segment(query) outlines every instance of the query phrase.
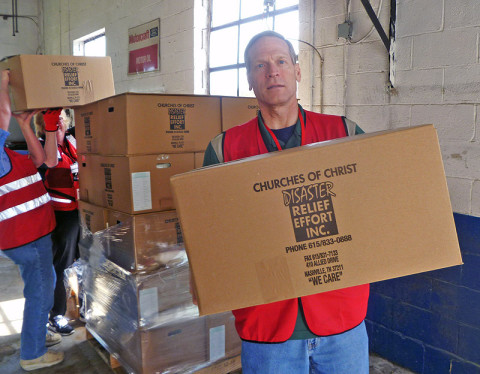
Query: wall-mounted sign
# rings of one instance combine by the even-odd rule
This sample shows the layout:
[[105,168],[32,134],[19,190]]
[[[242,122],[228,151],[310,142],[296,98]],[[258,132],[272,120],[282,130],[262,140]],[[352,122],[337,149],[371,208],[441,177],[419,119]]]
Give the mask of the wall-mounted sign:
[[160,43],[160,37],[159,33],[160,29],[160,19],[157,19],[150,22],[128,29],[128,43],[129,61],[128,74],[135,74],[154,71],[159,71]]

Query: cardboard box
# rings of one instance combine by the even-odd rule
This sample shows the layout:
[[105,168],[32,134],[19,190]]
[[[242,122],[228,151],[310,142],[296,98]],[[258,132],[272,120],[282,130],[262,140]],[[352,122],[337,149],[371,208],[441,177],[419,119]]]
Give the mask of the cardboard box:
[[17,55],[0,61],[0,70],[10,69],[10,92],[13,111],[19,111],[57,107],[74,107],[96,101],[115,94],[111,61],[110,57],[57,56],[53,55]]
[[[208,320],[209,316],[181,319],[145,330],[129,331],[122,325],[113,327],[109,322],[87,327],[98,340],[103,341],[109,351],[115,353],[117,358],[123,366],[133,372],[141,374],[197,372],[197,367],[203,373],[219,374],[227,372],[224,366],[231,364],[225,359],[236,357],[241,353],[241,341],[237,334],[231,335],[229,331],[234,331],[234,320],[230,313],[222,313],[212,321]],[[208,370],[218,362],[222,363],[221,367],[216,370]]]
[[116,156],[80,155],[79,169],[80,199],[94,204],[126,213],[133,214],[170,210],[174,209],[173,199],[169,180],[172,175],[185,172],[194,169],[194,153],[185,153],[181,154],[161,154],[130,156]]
[[211,96],[148,94],[125,93],[90,104],[75,110],[77,149],[79,153],[99,153],[103,155],[127,155],[163,153],[178,153],[204,151],[212,138],[221,132],[220,98]]
[[194,164],[195,162],[195,168],[199,168],[203,166],[203,163],[205,152],[196,152],[194,158],[195,156]]
[[402,130],[381,132],[323,142],[196,170],[171,178],[172,185],[185,243],[199,298],[200,314],[208,314],[313,294],[461,264],[461,258],[437,135],[432,124]]
[[256,98],[244,97],[221,97],[222,125],[222,132],[232,127],[245,123],[253,118],[257,116],[259,108],[258,103]]
[[133,273],[141,271],[148,272],[155,270],[163,266],[169,266],[173,263],[186,260],[183,243],[183,238],[180,227],[179,220],[175,211],[156,212],[133,215],[98,206],[84,201],[79,201],[79,211],[82,227],[93,233],[97,233],[108,228],[108,233],[103,234],[104,252],[106,258],[124,269]]
[[[182,233],[176,211],[156,212],[136,215],[132,215],[109,209],[107,223],[110,228],[108,244],[108,258],[115,263],[131,272],[148,271],[164,266],[171,266],[171,262],[186,260],[184,250]],[[113,231],[113,227],[119,228]]]
[[78,203],[79,207],[78,207],[80,218],[81,224],[91,232],[93,233],[97,232],[106,228],[107,218],[107,211],[102,207],[94,205],[84,201],[79,200]]

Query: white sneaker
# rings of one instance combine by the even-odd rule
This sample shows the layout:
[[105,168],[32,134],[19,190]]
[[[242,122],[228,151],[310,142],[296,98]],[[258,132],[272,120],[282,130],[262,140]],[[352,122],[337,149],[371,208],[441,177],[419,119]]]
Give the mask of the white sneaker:
[[63,352],[59,352],[47,351],[45,354],[35,359],[29,360],[20,360],[20,365],[24,370],[29,371],[52,366],[57,364],[63,361],[64,357]]
[[50,347],[59,343],[62,341],[62,338],[60,334],[54,332],[47,329],[46,340],[46,344],[45,342],[46,347]]

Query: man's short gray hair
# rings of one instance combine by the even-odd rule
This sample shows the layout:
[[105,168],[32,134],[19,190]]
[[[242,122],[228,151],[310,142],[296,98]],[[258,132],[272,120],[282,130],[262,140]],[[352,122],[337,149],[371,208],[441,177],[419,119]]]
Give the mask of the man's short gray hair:
[[282,35],[274,31],[267,30],[256,35],[252,37],[245,49],[244,56],[244,60],[246,65],[247,73],[250,71],[250,58],[249,54],[250,50],[256,42],[260,39],[264,37],[275,37],[283,41],[287,44],[289,51],[290,56],[294,65],[297,61],[297,56],[294,49],[293,44]]

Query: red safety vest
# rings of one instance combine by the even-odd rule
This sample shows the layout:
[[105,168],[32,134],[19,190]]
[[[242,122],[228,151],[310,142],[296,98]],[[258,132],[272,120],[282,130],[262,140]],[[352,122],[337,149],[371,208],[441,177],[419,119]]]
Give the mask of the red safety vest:
[[64,147],[58,146],[58,154],[59,154],[57,166],[46,170],[45,175],[45,186],[52,199],[54,209],[61,211],[71,211],[78,208],[77,198],[78,199],[79,184],[72,172],[72,166],[77,167],[77,172],[78,172],[76,147],[66,138],[65,140]]
[[[234,310],[233,313],[236,319],[236,328],[240,337],[245,340],[263,342],[282,342],[288,340],[294,331],[299,307],[297,303],[301,302],[308,327],[315,335],[324,336],[338,334],[354,328],[362,322],[366,316],[369,293],[368,284],[313,295],[309,296]],[[258,117],[246,123],[230,129],[225,132],[223,150],[225,162],[269,152],[263,141],[259,126]],[[305,111],[306,115],[305,124],[301,116],[302,130],[302,145],[347,136],[344,124],[341,117],[321,114]]]
[[5,148],[5,150],[10,159],[12,166],[11,171],[0,179],[0,250],[6,250],[24,245],[34,241],[52,232],[55,227],[55,217],[49,195],[46,191],[40,176],[32,161],[26,156]]

